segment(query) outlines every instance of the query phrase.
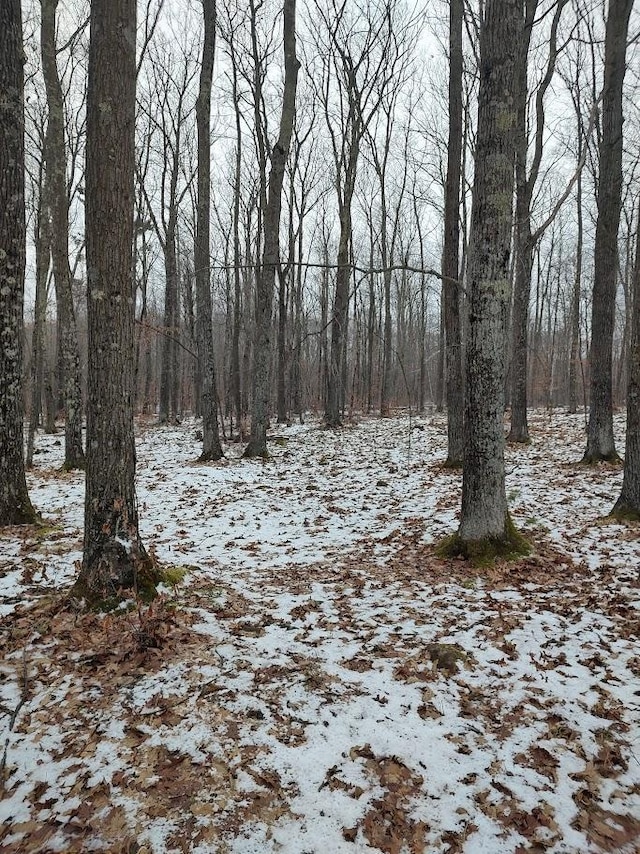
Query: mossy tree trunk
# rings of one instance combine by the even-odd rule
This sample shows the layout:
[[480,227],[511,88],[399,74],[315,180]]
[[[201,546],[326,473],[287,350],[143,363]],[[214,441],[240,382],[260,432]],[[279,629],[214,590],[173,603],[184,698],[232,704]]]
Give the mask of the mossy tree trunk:
[[618,457],[615,446],[613,427],[612,356],[617,278],[619,266],[618,245],[618,232],[621,208],[623,136],[623,109],[622,102],[628,26],[633,0],[610,0],[605,37],[604,87],[602,105],[602,132],[599,150],[600,164],[597,197],[598,214],[596,227],[592,308],[590,362],[590,409],[587,444],[583,462],[616,461]]
[[485,542],[510,542],[512,535],[506,500],[504,454],[505,439],[503,426],[506,334],[510,289],[510,254],[514,181],[515,129],[517,106],[515,63],[520,43],[521,5],[517,0],[487,0],[480,34],[480,80],[468,281],[469,295],[469,338],[467,352],[465,402],[465,449],[463,471],[462,511],[458,537],[466,551],[478,548]]
[[134,298],[133,257],[134,189],[134,133],[136,78],[136,0],[91,0],[87,125],[86,218],[88,289],[88,339],[89,343],[85,520],[83,564],[75,591],[92,602],[117,596],[121,590],[132,590],[150,594],[155,590],[152,565],[139,538],[135,489],[134,398]]
[[28,495],[25,475],[23,449],[22,353],[24,284],[25,278],[26,248],[24,143],[24,63],[21,6],[20,0],[4,0],[0,6],[0,526],[36,522],[36,515]]

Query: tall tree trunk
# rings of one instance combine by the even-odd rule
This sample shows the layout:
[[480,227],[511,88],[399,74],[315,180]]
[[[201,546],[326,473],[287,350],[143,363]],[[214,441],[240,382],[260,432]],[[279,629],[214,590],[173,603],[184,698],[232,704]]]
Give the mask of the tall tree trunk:
[[57,431],[55,422],[56,408],[55,403],[53,369],[48,363],[45,368],[45,379],[44,383],[45,401],[45,432],[49,435],[54,435]]
[[[277,415],[277,423],[286,424],[288,420],[287,403],[287,385],[286,381],[287,367],[287,355],[286,351],[287,335],[287,321],[289,297],[294,288],[295,271],[292,265],[295,260],[295,235],[293,221],[295,194],[294,179],[294,173],[292,169],[289,193],[289,210],[287,264],[288,273],[279,268],[278,273],[278,301],[277,324],[277,358],[276,381]],[[288,288],[288,280],[291,283]]]
[[47,286],[50,258],[50,224],[46,198],[46,180],[43,169],[41,169],[40,180],[40,195],[35,218],[34,232],[35,254],[35,276],[36,280],[31,369],[31,405],[27,444],[26,467],[32,468],[35,442],[35,433],[40,420],[44,380],[44,341],[46,314]]
[[59,350],[62,370],[63,386],[62,392],[65,414],[65,452],[64,469],[83,468],[84,456],[82,445],[82,400],[80,374],[80,362],[69,258],[68,192],[66,174],[66,159],[64,135],[64,112],[63,97],[56,61],[55,24],[58,0],[41,0],[42,15],[41,30],[41,49],[43,73],[47,95],[48,121],[45,148],[47,176],[47,199],[51,214],[51,248],[59,325]]
[[296,0],[284,0],[284,53],[285,81],[279,135],[272,151],[267,203],[264,216],[264,241],[262,261],[257,284],[256,329],[253,368],[253,387],[250,440],[244,453],[245,457],[268,456],[266,437],[270,394],[269,374],[271,350],[270,346],[273,296],[276,271],[280,261],[279,234],[283,183],[293,126],[299,61],[296,56]]
[[374,155],[381,187],[380,202],[380,241],[381,259],[383,270],[383,301],[384,313],[383,338],[382,371],[380,397],[380,415],[387,418],[390,414],[390,402],[392,379],[392,324],[391,295],[392,273],[390,268],[393,261],[392,246],[390,252],[387,224],[388,213],[386,191],[386,155],[383,161],[384,166],[378,165],[376,155]]
[[176,227],[177,211],[170,210],[165,241],[163,248],[164,252],[165,285],[164,304],[164,332],[161,343],[160,372],[160,404],[158,419],[161,424],[166,424],[172,416],[176,417],[175,400],[176,365],[177,361],[176,350],[176,338],[178,334],[178,263],[176,255]]
[[587,445],[582,462],[593,463],[601,460],[618,461],[613,432],[612,356],[618,259],[618,247],[617,243],[621,204],[623,132],[623,114],[622,99],[625,65],[627,31],[633,0],[610,0],[606,28],[604,82],[602,109],[602,135],[600,143],[600,163],[597,198],[598,217],[596,227],[590,358],[590,410]]
[[28,495],[24,465],[23,446],[22,356],[23,315],[26,251],[24,130],[24,62],[21,5],[19,0],[4,0],[0,6],[0,517],[0,526],[36,522],[36,515]]
[[[297,414],[301,424],[303,420],[304,406],[303,402],[301,369],[302,353],[303,326],[304,322],[302,303],[303,299],[303,280],[302,265],[298,264],[295,273],[295,287],[293,297],[293,313],[294,347],[290,367],[291,408],[293,413]],[[304,236],[303,223],[301,218],[297,238],[298,249],[296,254],[300,262],[303,256],[303,245]],[[304,205],[301,205],[301,210],[304,210]]]
[[211,151],[210,136],[210,107],[215,48],[215,0],[202,0],[204,20],[204,39],[199,91],[196,107],[198,142],[198,178],[197,223],[195,251],[197,313],[197,339],[202,387],[200,396],[203,422],[203,448],[200,461],[219,460],[223,454],[220,440],[217,410],[217,396],[213,334],[211,287],[210,282],[210,223],[211,193],[210,162]]
[[238,93],[237,72],[236,61],[232,61],[232,70],[233,96],[236,130],[235,168],[234,177],[233,226],[234,288],[233,311],[233,325],[231,351],[231,390],[239,441],[244,441],[242,395],[242,376],[240,354],[240,342],[242,311],[242,300],[240,226],[241,167],[242,163],[242,129],[240,105]]
[[[286,349],[287,303],[287,276],[280,270],[278,276],[278,306],[277,329],[277,380],[276,384],[277,390],[277,423],[286,424],[288,419],[287,410],[286,381],[286,370],[287,366]],[[294,260],[291,251],[291,240],[289,259]]]
[[577,395],[577,369],[580,358],[580,312],[582,269],[583,236],[582,179],[579,175],[577,184],[576,195],[577,234],[576,245],[576,262],[571,303],[571,339],[569,365],[568,391],[569,413],[577,413],[578,400]]
[[172,210],[169,215],[166,237],[163,248],[165,268],[165,290],[164,317],[163,321],[164,331],[161,342],[160,390],[159,399],[159,423],[167,423],[171,417],[176,415],[175,404],[175,389],[176,347],[178,304],[178,280],[175,238],[177,211]]
[[542,159],[545,122],[544,98],[553,78],[558,54],[558,31],[563,11],[569,0],[557,0],[549,37],[549,50],[545,73],[537,89],[535,100],[535,141],[532,162],[527,173],[529,138],[527,119],[528,85],[528,60],[531,35],[538,7],[538,0],[524,0],[524,18],[515,75],[518,79],[515,171],[516,177],[515,265],[512,325],[511,396],[511,425],[509,441],[523,443],[530,442],[527,413],[528,341],[531,280],[535,247],[552,218],[533,234],[531,218],[532,201]]
[[519,0],[487,0],[480,33],[480,80],[469,264],[469,335],[466,366],[465,409],[465,443],[461,522],[454,549],[471,557],[513,548],[513,535],[506,501],[504,454],[505,439],[503,426],[506,328],[510,286],[510,253],[514,180],[514,132],[516,119],[515,62],[520,43],[521,14]]
[[462,147],[462,91],[463,57],[462,38],[464,5],[463,0],[451,0],[450,7],[449,122],[447,175],[445,189],[444,240],[442,264],[446,352],[446,380],[448,451],[446,465],[450,467],[462,466],[464,445],[463,430],[463,413],[464,409],[462,357],[462,334],[460,318],[459,255],[460,229],[460,190]]
[[74,592],[90,601],[112,598],[124,589],[150,595],[155,591],[155,572],[140,540],[135,490],[134,397],[134,297],[133,256],[136,65],[136,0],[91,0],[87,122],[86,193],[86,242],[88,281],[88,382],[85,523],[83,562]]
[[531,202],[534,177],[530,181],[527,172],[527,160],[529,148],[529,130],[527,120],[527,108],[529,91],[528,78],[528,59],[531,36],[538,0],[524,0],[524,22],[514,71],[517,76],[515,142],[515,171],[516,215],[514,227],[514,281],[511,321],[511,359],[507,391],[511,408],[511,425],[508,439],[512,442],[525,443],[530,442],[527,415],[528,337],[530,296],[534,249],[531,228]]
[[352,191],[348,187],[340,211],[340,232],[337,257],[336,285],[331,315],[331,341],[327,364],[327,389],[325,413],[325,420],[327,427],[338,427],[342,425],[341,406],[344,396],[344,360],[346,353],[346,340],[348,320],[350,271],[351,207]]
[[626,442],[623,481],[621,493],[612,511],[614,518],[640,520],[640,240],[636,240],[636,253],[633,280],[633,297],[631,320],[631,339],[628,366]]

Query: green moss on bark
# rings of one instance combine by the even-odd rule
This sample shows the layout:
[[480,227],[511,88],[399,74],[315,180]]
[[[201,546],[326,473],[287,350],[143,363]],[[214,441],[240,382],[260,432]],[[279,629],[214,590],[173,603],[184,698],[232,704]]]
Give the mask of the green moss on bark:
[[445,538],[436,546],[436,554],[442,558],[462,558],[469,561],[474,567],[486,567],[492,564],[496,559],[515,560],[530,553],[531,547],[523,535],[518,532],[509,515],[507,515],[504,536],[500,537],[493,536],[473,541],[464,541],[458,533]]
[[443,464],[443,468],[446,469],[456,471],[461,471],[463,466],[462,460],[454,459],[448,457]]
[[118,543],[111,543],[101,551],[100,557],[88,568],[84,566],[70,593],[73,597],[84,601],[88,609],[100,611],[112,610],[128,599],[135,598],[148,604],[157,596],[157,586],[163,579],[161,570],[153,559],[141,548],[132,553]]
[[636,522],[640,521],[640,511],[638,508],[619,500],[615,505],[609,515],[609,518],[619,521]]
[[622,465],[622,460],[615,450],[609,454],[585,453],[581,461],[582,464],[592,466],[602,462],[617,466]]

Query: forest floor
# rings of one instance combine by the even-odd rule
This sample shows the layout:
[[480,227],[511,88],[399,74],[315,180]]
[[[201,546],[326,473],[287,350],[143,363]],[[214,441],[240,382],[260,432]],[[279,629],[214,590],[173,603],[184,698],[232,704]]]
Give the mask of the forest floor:
[[[340,431],[322,431],[317,423],[274,428],[269,462],[241,460],[239,446],[228,446],[222,463],[200,465],[194,422],[175,427],[138,426],[138,490],[142,537],[164,567],[183,567],[155,604],[103,615],[74,612],[65,596],[81,558],[83,475],[61,472],[62,436],[38,436],[37,465],[28,476],[32,499],[45,517],[46,527],[3,530],[0,541],[0,848],[5,854],[60,851],[328,854],[454,852],[477,854],[637,852],[640,845],[640,530],[605,519],[620,491],[621,468],[578,466],[585,444],[584,417],[532,412],[532,445],[507,448],[507,488],[512,517],[534,546],[531,557],[483,570],[434,557],[433,542],[456,530],[461,474],[443,469],[447,428],[443,417],[362,419]],[[621,449],[624,418],[615,420]]]

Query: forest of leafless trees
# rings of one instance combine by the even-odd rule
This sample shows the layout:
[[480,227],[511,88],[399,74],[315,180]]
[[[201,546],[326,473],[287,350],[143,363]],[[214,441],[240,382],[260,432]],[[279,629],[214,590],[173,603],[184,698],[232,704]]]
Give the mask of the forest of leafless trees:
[[[24,4],[24,71],[7,62],[8,103],[25,135],[12,132],[10,111],[5,118],[7,174],[19,181],[24,161],[20,222],[2,226],[27,273],[26,356],[21,370],[16,325],[7,326],[14,410],[18,375],[28,404],[27,466],[31,461],[36,430],[65,419],[65,469],[84,468],[83,409],[87,416],[87,531],[137,529],[134,486],[133,413],[170,423],[189,413],[203,419],[203,462],[223,456],[221,439],[247,442],[245,456],[267,457],[267,425],[322,411],[327,428],[339,428],[352,413],[448,408],[448,466],[464,466],[461,537],[466,544],[511,537],[504,488],[504,412],[510,413],[510,442],[529,443],[528,407],[584,407],[587,436],[584,462],[617,461],[612,410],[638,394],[637,224],[640,209],[637,29],[632,0],[509,0],[505,2],[342,0],[207,2],[117,0],[117,4],[66,2],[42,0]],[[625,509],[640,506],[634,453],[638,412],[630,405]],[[95,502],[104,502],[104,483],[119,484],[100,518],[89,520]]]
[[[460,4],[460,107],[448,132],[448,61],[456,55],[449,42],[449,5],[437,0],[414,6],[399,0],[342,3],[313,0],[297,7],[298,75],[295,113],[284,177],[269,352],[271,372],[270,403],[281,422],[325,405],[327,374],[334,376],[333,418],[354,410],[389,412],[392,407],[442,407],[447,397],[442,270],[448,151],[458,152],[461,173],[453,207],[460,234],[458,263],[463,281],[467,264],[478,76],[478,4]],[[520,422],[527,405],[578,407],[589,403],[589,352],[602,111],[605,5],[587,0],[526,2],[527,43],[521,54],[515,245],[512,279],[508,397]],[[136,122],[136,406],[168,420],[201,409],[197,343],[197,105],[203,28],[200,4],[152,0],[140,6]],[[34,421],[76,408],[86,357],[84,214],[85,91],[89,33],[85,3],[48,0],[25,7],[29,240],[27,305],[29,387],[36,382],[28,410]],[[272,2],[218,3],[216,8],[211,120],[211,285],[218,406],[229,436],[248,433],[257,290],[265,235],[266,194],[284,81],[281,4]],[[631,285],[638,206],[638,133],[636,49],[630,25],[624,95],[623,199],[615,274],[616,295],[613,346],[613,399],[624,404],[631,315]],[[339,328],[331,322],[337,296],[343,317]],[[513,426],[512,437],[526,437],[526,423]],[[465,288],[458,294],[464,319]]]

